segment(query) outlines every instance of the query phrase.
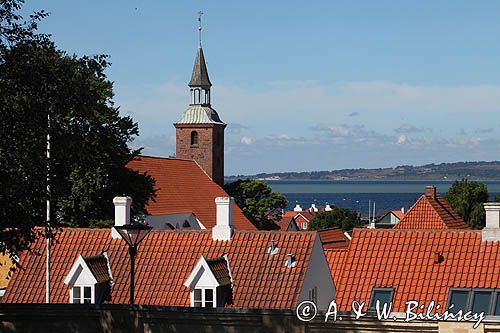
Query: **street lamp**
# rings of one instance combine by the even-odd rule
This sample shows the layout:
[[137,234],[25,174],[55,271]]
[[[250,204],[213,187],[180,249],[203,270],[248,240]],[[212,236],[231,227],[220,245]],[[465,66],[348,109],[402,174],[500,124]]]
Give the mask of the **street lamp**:
[[134,264],[135,256],[137,251],[137,247],[142,240],[146,237],[153,227],[145,225],[141,223],[137,223],[133,224],[128,224],[114,227],[129,246],[129,250],[131,266],[130,273],[130,304],[134,304]]

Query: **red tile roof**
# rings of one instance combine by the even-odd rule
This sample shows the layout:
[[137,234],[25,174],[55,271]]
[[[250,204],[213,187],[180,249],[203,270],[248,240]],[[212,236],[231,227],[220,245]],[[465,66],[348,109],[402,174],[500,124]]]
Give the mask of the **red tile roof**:
[[347,248],[348,244],[349,244],[349,240],[341,229],[335,228],[330,228],[319,231],[319,235],[324,249]]
[[[231,241],[213,241],[210,230],[152,230],[139,246],[136,260],[135,283],[135,300],[137,304],[176,306],[190,306],[189,290],[184,283],[200,257],[215,258],[227,254],[233,281],[233,307],[248,308],[293,309],[297,304],[310,259],[317,232],[236,231]],[[51,301],[55,303],[69,303],[69,290],[63,281],[79,254],[86,256],[100,255],[104,250],[108,253],[112,274],[114,279],[109,302],[124,304],[129,302],[129,259],[128,248],[122,239],[112,239],[110,229],[81,229],[67,228],[57,236],[57,241],[52,248],[52,260]],[[24,252],[19,255],[22,268],[16,271],[2,302],[31,303],[43,303],[45,299],[45,241],[41,238],[31,245],[33,252]],[[292,268],[284,267],[288,253],[294,254],[297,264]],[[279,249],[277,254],[271,255],[267,253],[273,239]]]
[[408,211],[404,216],[394,227],[394,229],[430,229],[434,230],[439,229],[446,229],[450,228],[455,229],[467,229],[468,227],[462,219],[453,211],[442,197],[441,195],[427,195],[423,194],[417,201]]
[[404,217],[405,214],[400,210],[391,210],[390,212],[393,214],[400,220]]
[[[196,162],[188,160],[143,156],[141,156],[128,163],[129,168],[140,172],[150,174],[156,181],[156,197],[154,202],[149,202],[146,207],[149,214],[154,215],[158,215],[193,212],[203,225],[208,229],[214,227],[216,223],[216,212],[215,197],[228,196],[226,192],[217,184],[211,180],[209,176],[202,170]],[[240,208],[235,205],[234,210],[234,224],[237,230],[256,230],[255,226],[244,216]]]
[[[370,229],[355,229],[341,270],[334,266],[334,253],[329,261],[337,292],[336,298],[340,310],[349,310],[352,301],[369,302],[373,287],[391,287],[395,289],[393,301],[393,311],[404,311],[406,300],[414,300],[427,304],[433,300],[445,308],[450,287],[477,288],[500,288],[500,242],[482,242],[481,231],[462,229],[420,230]],[[434,262],[436,252],[441,253],[443,261],[439,264]]]
[[231,283],[231,279],[230,270],[228,266],[228,264],[224,256],[216,258],[206,260],[209,267],[220,285],[230,285]]
[[106,257],[103,255],[96,256],[84,256],[83,259],[89,268],[91,272],[99,283],[107,282],[111,280],[108,269],[108,263]]
[[293,217],[298,218],[296,217],[301,216],[304,220],[308,222],[314,218],[315,217],[315,213],[306,210],[304,211],[297,212],[293,211],[285,211],[283,215],[285,217]]
[[290,226],[290,225],[295,224],[296,230],[298,230],[298,226],[293,217],[283,217],[279,220],[281,221],[276,222],[276,223],[281,231],[287,231]]
[[337,284],[337,280],[341,277],[346,255],[347,255],[347,248],[341,249],[324,249],[325,256],[330,269],[331,275],[335,285]]

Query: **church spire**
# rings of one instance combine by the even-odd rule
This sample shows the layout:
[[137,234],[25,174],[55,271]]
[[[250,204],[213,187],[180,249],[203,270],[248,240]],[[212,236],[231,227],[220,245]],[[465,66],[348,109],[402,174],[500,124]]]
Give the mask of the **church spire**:
[[191,79],[188,85],[190,87],[191,95],[191,104],[210,105],[210,89],[212,85],[209,78],[208,71],[206,65],[201,42],[201,33],[202,29],[201,24],[201,17],[203,13],[201,10],[198,14],[198,20],[199,24],[198,28],[199,34],[199,44],[197,53],[194,65]]

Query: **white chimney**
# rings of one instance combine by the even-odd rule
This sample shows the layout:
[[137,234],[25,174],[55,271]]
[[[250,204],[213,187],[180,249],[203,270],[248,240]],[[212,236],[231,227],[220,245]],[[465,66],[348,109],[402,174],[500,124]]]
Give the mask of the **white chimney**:
[[[116,197],[112,200],[115,206],[115,226],[120,226],[130,224],[130,211],[132,200],[132,198],[127,196],[128,197]],[[121,238],[120,234],[112,227],[112,236],[114,239]]]
[[405,207],[401,207],[401,210],[402,214],[405,214]]
[[315,203],[312,203],[310,209],[309,208],[310,212],[318,212],[318,208],[317,208]]
[[329,203],[326,203],[324,211],[325,209],[326,213],[328,211],[332,211],[332,209]]
[[215,197],[216,209],[216,224],[212,230],[212,236],[213,240],[230,240],[233,233],[234,226],[233,223],[233,212],[234,198],[230,197]]
[[301,209],[300,203],[297,202],[295,208],[294,207],[294,212],[302,212],[302,207]]
[[500,241],[500,203],[494,202],[489,203],[484,203],[484,207],[486,212],[486,227],[482,231],[482,241]]

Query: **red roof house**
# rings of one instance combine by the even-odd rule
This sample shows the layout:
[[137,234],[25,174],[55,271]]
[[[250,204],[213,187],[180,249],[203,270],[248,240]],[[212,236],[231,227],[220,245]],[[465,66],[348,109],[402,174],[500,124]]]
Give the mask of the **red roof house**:
[[431,301],[440,306],[442,312],[453,304],[455,310],[479,312],[483,311],[487,314],[500,315],[500,269],[500,203],[485,204],[487,215],[486,228],[482,230],[473,230],[466,228],[465,224],[440,196],[436,196],[434,191],[427,193],[418,200],[399,223],[396,229],[354,229],[347,251],[325,251],[337,291],[336,300],[340,310],[350,311],[352,301],[365,302],[365,310],[375,307],[376,301],[392,302],[392,312],[405,312],[407,301],[417,301],[426,310]]
[[[227,196],[227,193],[206,174],[195,161],[169,158],[141,156],[128,163],[129,168],[152,176],[156,182],[155,188],[157,189],[155,201],[148,202],[147,207],[148,214],[155,216],[178,215],[186,213],[193,213],[199,221],[201,225],[201,229],[209,229],[215,226],[215,211],[214,198]],[[239,207],[235,206],[234,211],[234,224],[236,229],[241,230],[257,230],[253,224],[246,218]]]
[[394,227],[396,229],[429,229],[433,230],[442,229],[465,229],[469,228],[466,224],[446,202],[441,195],[436,194],[436,187],[427,187],[424,194],[417,201],[408,211],[404,216]]
[[[335,290],[320,240],[316,232],[249,231],[233,229],[231,206],[234,201],[227,198],[217,198],[217,225],[211,230],[165,230],[153,229],[140,244],[135,261],[135,303],[145,305],[293,309],[302,301],[314,294],[319,308],[326,309]],[[115,237],[111,229],[66,228],[57,234],[51,250],[51,303],[100,303],[125,304],[129,303],[130,263],[128,248],[124,240]],[[40,238],[31,245],[31,250],[19,254],[19,268],[14,274],[2,302],[13,303],[41,303],[45,301],[45,239]],[[113,200],[118,203],[126,200]]]

